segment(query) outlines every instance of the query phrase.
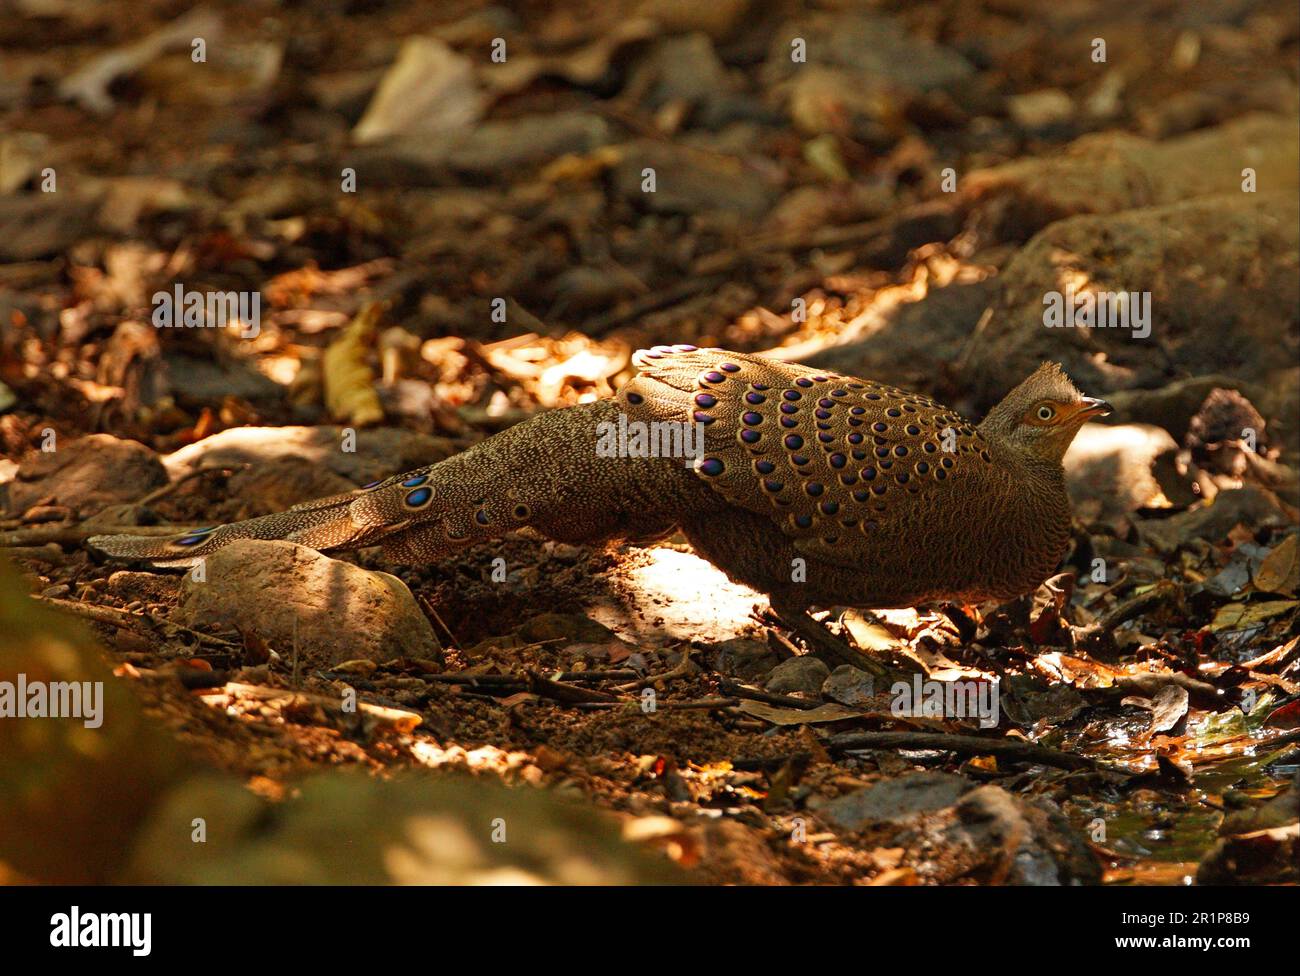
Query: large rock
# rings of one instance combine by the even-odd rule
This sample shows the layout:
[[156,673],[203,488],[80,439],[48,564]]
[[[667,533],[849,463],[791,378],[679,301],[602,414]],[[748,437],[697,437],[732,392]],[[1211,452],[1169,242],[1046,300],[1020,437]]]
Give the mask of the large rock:
[[297,652],[303,665],[324,668],[348,659],[386,660],[398,657],[430,657],[438,655],[438,645],[431,627],[403,582],[388,574],[368,571],[293,543],[281,541],[239,540],[207,557],[199,580],[193,571],[186,576],[175,620],[185,626],[257,633],[287,661]]
[[807,65],[792,60],[792,40],[803,39],[808,63],[820,66],[847,69],[859,86],[885,86],[911,92],[920,92],[959,84],[974,75],[975,68],[956,51],[909,32],[900,21],[881,15],[851,11],[828,11],[801,15],[798,19],[786,22],[774,31],[764,74],[770,84],[806,71]]
[[[1300,272],[1300,213],[1295,196],[1238,194],[1107,215],[1073,217],[1050,225],[1020,250],[1001,277],[1001,289],[985,328],[973,336],[963,372],[980,398],[990,405],[1045,360],[1059,360],[1084,391],[1099,396],[1114,390],[1160,386],[1179,376],[1221,373],[1256,382],[1300,353],[1300,327],[1294,301],[1295,281]],[[1045,295],[1065,292],[1071,284],[1076,291],[1150,292],[1150,335],[1124,328],[1049,327],[1044,323]]]
[[345,429],[337,426],[246,427],[229,428],[179,449],[162,459],[171,477],[180,477],[201,466],[257,464],[285,457],[299,458],[324,467],[356,485],[441,460],[455,452],[450,440],[396,428],[376,428],[356,431],[354,451],[343,450]]
[[65,506],[84,518],[109,506],[133,501],[167,482],[167,472],[153,450],[136,441],[119,439],[108,434],[93,434],[65,444],[57,442],[57,449],[49,452],[34,451],[25,457],[9,487],[10,508],[18,513],[46,500],[51,504]]
[[1295,194],[1300,187],[1300,163],[1295,120],[1281,115],[1252,114],[1223,125],[1159,143],[1121,132],[1108,132],[1081,137],[1056,156],[1027,158],[971,173],[961,184],[965,197],[987,213],[996,204],[1004,235],[1022,238],[1058,219],[1084,214],[1104,214],[1223,194],[1242,193],[1242,170],[1254,168],[1258,192]]
[[1067,488],[1077,513],[1091,505],[1097,510],[1091,516],[1107,521],[1150,505],[1158,500],[1163,489],[1151,471],[1158,456],[1177,450],[1177,445],[1168,432],[1161,428],[1145,424],[1127,424],[1108,426],[1086,423],[1069,447],[1064,459]]
[[[514,788],[457,777],[379,781],[355,774],[333,773],[309,778],[296,786],[294,799],[272,806],[224,778],[196,776],[168,794],[142,829],[126,877],[133,882],[181,884],[310,884],[581,885],[682,883],[687,877],[662,857],[621,839],[614,819],[586,805],[560,801],[540,789]],[[210,826],[206,843],[191,843],[192,820],[201,815]]]

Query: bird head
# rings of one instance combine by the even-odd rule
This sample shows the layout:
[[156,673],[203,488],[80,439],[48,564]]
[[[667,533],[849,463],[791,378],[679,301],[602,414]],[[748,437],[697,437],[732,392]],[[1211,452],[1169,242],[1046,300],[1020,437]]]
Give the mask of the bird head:
[[988,414],[979,429],[985,437],[997,441],[1026,458],[1059,465],[1078,431],[1086,420],[1110,413],[1110,406],[1104,400],[1083,396],[1057,363],[1045,363],[1006,395]]

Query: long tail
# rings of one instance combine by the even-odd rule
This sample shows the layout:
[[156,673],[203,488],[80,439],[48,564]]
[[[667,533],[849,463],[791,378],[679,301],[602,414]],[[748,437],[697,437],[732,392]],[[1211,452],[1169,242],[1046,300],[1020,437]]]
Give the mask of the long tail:
[[111,557],[163,566],[190,566],[237,539],[288,540],[320,550],[353,549],[383,544],[387,559],[410,563],[435,561],[453,551],[519,528],[531,527],[557,540],[579,542],[622,536],[650,538],[672,530],[686,493],[698,490],[696,480],[679,463],[646,458],[601,457],[596,450],[599,424],[616,420],[619,408],[615,401],[602,401],[538,415],[438,464],[400,474],[351,492],[303,504],[282,512],[235,523],[204,528],[173,537],[95,536],[88,544]]

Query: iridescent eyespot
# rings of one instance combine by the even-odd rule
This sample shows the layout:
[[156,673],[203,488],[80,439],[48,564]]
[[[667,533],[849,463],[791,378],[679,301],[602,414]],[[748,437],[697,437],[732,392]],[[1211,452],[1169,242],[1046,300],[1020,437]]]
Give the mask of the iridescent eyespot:
[[422,507],[427,504],[433,496],[433,489],[426,487],[421,487],[409,492],[405,497],[404,501],[407,507],[414,508]]
[[527,505],[519,504],[513,508],[513,514],[516,519],[525,519],[529,517],[531,513],[530,509]]
[[426,476],[422,475],[407,479],[401,483],[403,487],[412,488],[416,488],[422,485],[428,480]]
[[361,486],[361,490],[369,490],[374,488],[378,486],[383,483],[383,479],[370,482]]

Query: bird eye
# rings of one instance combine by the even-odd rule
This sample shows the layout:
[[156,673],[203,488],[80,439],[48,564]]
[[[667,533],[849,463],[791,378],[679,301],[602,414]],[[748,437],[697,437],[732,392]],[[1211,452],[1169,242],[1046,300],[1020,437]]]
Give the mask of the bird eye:
[[1052,420],[1055,415],[1055,409],[1046,403],[1038,407],[1037,412],[1037,418],[1041,421],[1046,422]]

